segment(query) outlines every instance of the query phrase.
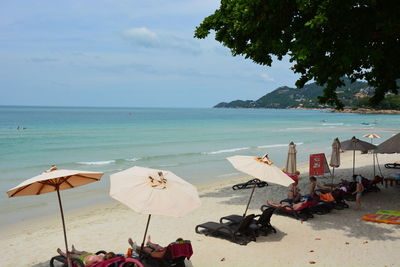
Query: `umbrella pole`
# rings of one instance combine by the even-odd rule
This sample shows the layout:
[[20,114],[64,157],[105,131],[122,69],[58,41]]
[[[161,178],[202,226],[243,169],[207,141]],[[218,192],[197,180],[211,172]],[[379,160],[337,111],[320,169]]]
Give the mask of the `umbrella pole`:
[[355,166],[355,150],[353,150],[353,171],[352,172],[354,176]]
[[253,195],[256,187],[257,185],[257,183],[254,183],[252,191],[246,207],[246,209],[243,215],[243,217],[245,217],[248,209],[249,207],[249,205],[251,201]]
[[375,154],[373,151],[373,170],[374,176],[373,176],[374,178],[376,174],[375,169]]
[[70,267],[72,266],[71,263],[69,256],[69,254],[67,242],[66,230],[64,217],[62,205],[61,200],[59,189],[57,186],[56,191],[57,189],[57,193],[61,215],[63,228],[64,238],[66,251],[68,267]]
[[332,174],[331,183],[333,188],[334,173],[335,167],[333,167]]
[[141,246],[141,250],[143,250],[144,246],[145,239],[147,234],[148,228],[150,222],[151,216],[151,214],[149,214],[146,227],[143,239]]

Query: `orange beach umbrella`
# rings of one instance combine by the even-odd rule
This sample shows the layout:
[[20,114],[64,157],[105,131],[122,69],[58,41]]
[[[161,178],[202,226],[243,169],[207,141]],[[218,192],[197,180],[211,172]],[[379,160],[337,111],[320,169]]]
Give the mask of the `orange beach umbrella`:
[[[7,191],[8,197],[13,197],[33,195],[38,195],[53,192],[57,192],[63,227],[65,245],[67,254],[68,256],[68,248],[65,224],[63,210],[59,191],[69,189],[80,186],[100,180],[104,173],[98,172],[93,172],[74,170],[58,170],[56,166],[53,165],[50,169],[32,178],[26,180],[15,187]],[[68,266],[71,266],[70,260],[68,257]]]

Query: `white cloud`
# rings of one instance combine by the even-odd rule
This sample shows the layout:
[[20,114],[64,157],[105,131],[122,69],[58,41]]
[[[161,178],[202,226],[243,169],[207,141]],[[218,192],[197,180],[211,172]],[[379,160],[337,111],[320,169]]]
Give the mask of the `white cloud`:
[[145,27],[141,27],[137,28],[134,28],[123,31],[122,30],[122,35],[125,39],[129,40],[132,44],[147,47],[159,47],[160,45],[160,41],[156,33],[155,33],[151,31]]
[[201,53],[201,49],[199,44],[200,40],[196,40],[185,38],[180,37],[169,33],[164,33],[158,34],[152,31],[145,27],[140,27],[138,28],[134,28],[122,31],[122,37],[126,40],[132,45],[136,47],[140,47],[156,49],[162,49],[175,50],[179,52],[184,52],[193,54],[197,54]]
[[261,76],[262,80],[270,82],[275,81],[274,78],[270,77],[268,74],[264,73],[262,73],[261,75],[260,73],[260,78]]

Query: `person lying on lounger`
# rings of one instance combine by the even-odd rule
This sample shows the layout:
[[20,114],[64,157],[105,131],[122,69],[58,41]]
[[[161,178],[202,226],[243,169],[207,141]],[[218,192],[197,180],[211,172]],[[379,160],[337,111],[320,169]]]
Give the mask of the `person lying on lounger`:
[[[158,258],[159,259],[164,257],[166,252],[167,248],[159,245],[160,244],[152,243],[151,240],[151,236],[149,235],[147,239],[146,246],[142,247],[144,248],[142,250],[141,247],[137,246],[135,242],[130,238],[128,240],[129,245],[131,246],[133,250],[138,252],[139,254],[141,250],[142,251],[147,254],[154,258]],[[180,242],[184,240],[182,238],[178,238],[176,241],[176,242]]]
[[267,201],[267,205],[275,207],[280,208],[288,207],[293,209],[296,210],[300,209],[307,201],[306,199],[304,202],[300,202],[293,204],[286,202],[282,202],[281,204],[271,201]]
[[[76,250],[74,246],[72,244],[72,250],[68,253],[70,258],[77,258],[81,260],[83,262],[85,266],[87,266],[100,262],[116,257],[115,253],[111,252],[110,252],[106,254],[102,254],[96,255],[95,253],[91,253],[86,251],[82,251]],[[56,251],[62,256],[67,257],[67,253],[63,252],[59,247]]]
[[312,177],[309,177],[310,186],[310,190],[309,195],[314,198],[315,196],[316,198],[315,190],[318,189],[326,191],[332,191],[334,188],[330,186],[328,186],[322,185],[318,183],[316,177],[314,176],[310,176]]

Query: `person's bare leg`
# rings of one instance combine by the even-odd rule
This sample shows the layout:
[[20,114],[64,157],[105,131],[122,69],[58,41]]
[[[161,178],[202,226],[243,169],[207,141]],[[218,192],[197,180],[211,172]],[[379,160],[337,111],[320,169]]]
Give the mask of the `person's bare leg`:
[[76,249],[73,244],[72,247],[72,251],[71,249],[70,253],[78,255],[88,254],[90,252],[85,251],[81,251],[77,250]]
[[358,194],[356,196],[356,211],[360,211],[361,209],[361,196],[362,195]]
[[152,243],[151,240],[151,236],[149,235],[147,239],[147,241],[146,245],[152,248],[157,251],[159,251],[165,248],[159,245],[160,244]]
[[63,252],[59,247],[57,250],[57,252],[62,256],[67,257],[67,254]]
[[267,203],[269,206],[280,207],[282,206],[278,204],[271,201],[267,200]]

